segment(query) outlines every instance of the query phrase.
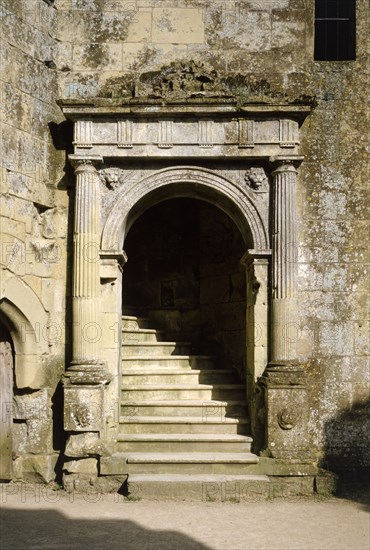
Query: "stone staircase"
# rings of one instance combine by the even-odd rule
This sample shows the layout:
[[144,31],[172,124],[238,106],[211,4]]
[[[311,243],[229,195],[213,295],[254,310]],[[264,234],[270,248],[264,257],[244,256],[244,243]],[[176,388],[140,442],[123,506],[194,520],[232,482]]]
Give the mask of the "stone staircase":
[[205,501],[204,490],[211,487],[216,491],[224,483],[236,482],[245,483],[268,482],[268,477],[258,475],[258,457],[251,452],[252,439],[247,435],[248,427],[245,386],[239,382],[236,370],[217,368],[214,357],[191,354],[191,343],[167,342],[162,332],[148,327],[147,319],[131,316],[123,316],[122,358],[122,377],[120,431],[117,442],[117,456],[125,457],[128,474],[127,494],[134,497],[147,498],[158,498],[162,496],[173,498],[185,498],[192,494],[197,499],[202,494]]

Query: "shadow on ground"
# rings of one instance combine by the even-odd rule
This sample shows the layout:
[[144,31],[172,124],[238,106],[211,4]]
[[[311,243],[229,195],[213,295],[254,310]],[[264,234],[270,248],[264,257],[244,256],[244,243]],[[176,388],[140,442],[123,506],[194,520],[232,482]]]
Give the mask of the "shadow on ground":
[[91,520],[79,519],[72,519],[55,510],[37,510],[13,509],[5,507],[1,509],[0,522],[0,548],[10,550],[23,550],[62,549],[66,548],[76,550],[130,549],[151,550],[174,549],[185,550],[211,550],[209,547],[189,537],[175,531],[153,530],[146,529],[133,521],[123,520],[108,520],[91,518]]
[[338,475],[336,497],[359,503],[366,511],[370,510],[370,400],[363,400],[342,411],[340,415],[326,423],[325,428],[326,445],[324,467]]

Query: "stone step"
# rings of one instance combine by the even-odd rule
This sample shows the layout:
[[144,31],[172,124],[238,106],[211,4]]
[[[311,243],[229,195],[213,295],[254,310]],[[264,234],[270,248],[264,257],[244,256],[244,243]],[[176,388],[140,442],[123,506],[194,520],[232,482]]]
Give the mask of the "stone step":
[[263,475],[203,474],[130,474],[127,481],[126,496],[133,500],[150,500],[154,501],[161,500],[189,501],[208,502],[256,502],[256,496],[260,500],[265,500],[269,494],[269,478]]
[[131,369],[122,372],[122,388],[128,387],[128,384],[132,385],[141,384],[179,384],[183,383],[196,384],[202,383],[206,384],[227,383],[236,383],[237,379],[236,372],[230,369],[210,369],[202,370],[190,369],[186,370],[182,369],[169,369],[154,368],[150,369]]
[[241,475],[248,474],[255,475],[260,473],[260,469],[258,463],[258,458],[255,454],[248,452],[243,453],[223,452],[202,452],[154,453],[133,453],[121,454],[124,466],[129,475],[138,474],[194,474],[201,475],[206,474]]
[[142,329],[148,329],[149,319],[142,317],[133,316],[129,315],[123,315],[122,318],[122,328],[124,329],[133,330]]
[[130,418],[120,417],[120,430],[126,434],[135,433],[182,433],[193,434],[208,433],[223,434],[227,433],[232,434],[246,434],[249,427],[249,423],[246,418],[240,419],[224,418],[223,421],[219,420],[208,420],[201,417],[190,417],[172,416],[168,417],[138,416],[134,416]]
[[159,419],[164,416],[178,416],[201,417],[207,421],[223,421],[230,418],[235,419],[245,418],[247,415],[247,406],[244,400],[232,400],[228,401],[218,400],[165,400],[153,399],[155,400],[137,401],[127,400],[121,402],[121,411],[122,419],[132,418],[136,416],[152,416]]
[[170,399],[171,400],[177,399],[202,400],[226,400],[228,399],[241,400],[245,397],[246,389],[244,385],[238,384],[216,384],[212,385],[208,384],[145,384],[141,385],[132,385],[126,388],[121,388],[121,396],[122,400],[131,401],[141,401],[157,399],[162,400]]
[[156,434],[150,433],[148,434],[119,434],[117,438],[117,450],[120,452],[165,452],[169,453],[198,452],[224,452],[245,453],[250,452],[252,440],[250,437],[236,434],[183,434],[185,433],[171,434],[166,433]]
[[122,328],[122,341],[127,344],[131,343],[148,342],[162,342],[165,340],[163,332],[158,330],[150,329],[138,329],[134,330],[132,329]]
[[211,368],[215,368],[215,363],[214,358],[210,356],[190,355],[170,355],[172,356],[165,355],[151,356],[129,355],[125,355],[122,359],[122,369],[131,368],[149,368],[157,366],[162,368],[166,367],[171,368],[194,368],[198,369]]
[[201,474],[222,474],[229,473],[233,475],[238,474],[260,474],[262,469],[259,464],[259,459],[254,453],[234,453],[226,452],[222,453],[214,452],[203,453],[199,452],[175,453],[123,453],[117,452],[112,455],[101,457],[100,464],[100,470],[102,475],[111,475],[141,473],[155,474],[166,473],[167,469],[173,474],[179,474],[183,473],[200,475]]
[[191,344],[186,342],[182,343],[172,342],[146,342],[136,343],[124,341],[122,344],[122,354],[124,359],[127,356],[133,356],[140,357],[138,356],[152,357],[173,356],[184,355],[189,356],[191,348]]

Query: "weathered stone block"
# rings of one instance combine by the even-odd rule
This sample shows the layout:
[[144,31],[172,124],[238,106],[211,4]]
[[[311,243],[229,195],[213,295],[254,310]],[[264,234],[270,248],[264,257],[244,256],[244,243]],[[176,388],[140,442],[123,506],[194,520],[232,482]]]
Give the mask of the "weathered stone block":
[[105,476],[118,475],[128,473],[128,467],[126,461],[126,457],[121,454],[117,454],[107,457],[102,457],[100,461],[100,474]]
[[152,41],[156,44],[165,44],[172,43],[189,44],[204,43],[205,35],[202,9],[190,8],[185,9],[181,8],[154,8],[152,12]]
[[28,453],[36,453],[34,454],[51,452],[53,448],[52,441],[52,423],[50,417],[46,417],[43,419],[32,419],[27,421],[28,440],[26,448]]
[[18,420],[23,419],[28,419],[40,420],[47,419],[50,415],[50,404],[48,394],[48,390],[45,388],[31,394],[19,395],[15,395],[13,399],[13,418]]
[[65,451],[65,455],[69,457],[76,457],[76,458],[89,456],[90,455],[109,455],[109,450],[106,445],[99,437],[99,433],[84,433],[80,434],[73,434],[69,436],[66,446]]
[[55,468],[58,457],[58,454],[40,454],[38,455],[26,455],[15,460],[13,464],[13,470],[15,479],[21,480],[26,482],[47,483],[55,479]]
[[128,30],[125,42],[132,43],[145,42],[150,41],[151,37],[152,25],[152,15],[150,10],[146,11],[145,12],[145,8],[137,11],[133,19],[128,26]]
[[16,386],[20,389],[27,388],[38,389],[47,384],[49,377],[48,369],[47,365],[43,362],[43,358],[37,355],[28,354],[23,356],[19,354],[15,367]]
[[17,456],[21,455],[26,452],[27,438],[28,435],[27,430],[27,426],[26,422],[18,422],[13,424],[12,429],[12,439],[13,453]]
[[93,475],[97,475],[98,471],[97,468],[98,462],[96,458],[88,458],[84,459],[76,460],[65,462],[63,466],[63,470],[69,473],[88,474]]
[[338,477],[335,473],[328,471],[320,470],[319,474],[315,478],[315,488],[317,493],[324,496],[331,495],[335,495],[337,487]]
[[76,493],[83,494],[85,502],[96,502],[103,493],[116,493],[127,479],[127,475],[117,476],[97,477],[89,474],[63,473],[63,484],[64,488],[67,493]]

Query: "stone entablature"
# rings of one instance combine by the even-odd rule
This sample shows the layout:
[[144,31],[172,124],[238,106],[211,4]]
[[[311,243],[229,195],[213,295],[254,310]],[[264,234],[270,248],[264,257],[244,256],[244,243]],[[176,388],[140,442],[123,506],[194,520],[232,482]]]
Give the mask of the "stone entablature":
[[238,106],[233,102],[211,102],[207,100],[205,104],[188,101],[184,104],[170,104],[163,106],[163,102],[140,103],[136,102],[118,106],[113,104],[109,107],[100,101],[98,105],[78,103],[72,101],[63,103],[63,112],[74,121],[74,144],[75,154],[99,155],[103,157],[126,158],[139,158],[143,156],[155,158],[198,158],[266,158],[283,154],[299,155],[299,124],[310,111],[310,107],[303,105],[246,105]]

